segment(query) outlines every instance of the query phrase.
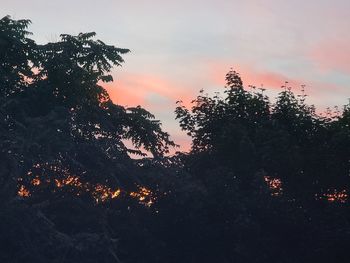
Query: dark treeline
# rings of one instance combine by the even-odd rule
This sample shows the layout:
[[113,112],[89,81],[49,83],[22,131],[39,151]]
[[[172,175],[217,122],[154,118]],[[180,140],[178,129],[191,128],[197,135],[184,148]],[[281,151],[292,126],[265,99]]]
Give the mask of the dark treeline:
[[[122,55],[128,53],[128,49],[118,48],[95,39],[95,33],[82,33],[76,36],[62,34],[57,42],[40,45],[30,38],[29,20],[13,20],[9,16],[0,19],[0,258],[0,262],[201,262],[348,262],[350,238],[350,209],[348,199],[350,188],[350,104],[322,116],[316,113],[315,108],[307,104],[305,92],[295,95],[286,84],[273,103],[260,89],[245,89],[239,74],[232,70],[227,73],[224,93],[209,97],[202,91],[193,101],[190,110],[178,103],[175,113],[181,127],[193,139],[191,152],[167,157],[170,148],[177,146],[150,112],[141,107],[124,107],[113,103],[102,84],[113,80],[110,71],[123,63]],[[130,153],[144,157],[137,160],[130,158]],[[132,142],[133,148],[126,147],[125,140]],[[146,153],[152,154],[152,158],[146,158]]]

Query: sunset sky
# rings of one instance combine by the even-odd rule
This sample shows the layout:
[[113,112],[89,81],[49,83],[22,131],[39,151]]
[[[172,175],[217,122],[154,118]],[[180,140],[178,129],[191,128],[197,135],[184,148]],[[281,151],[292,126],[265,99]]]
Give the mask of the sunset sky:
[[155,114],[175,141],[183,146],[182,150],[187,150],[190,141],[180,130],[174,114],[175,102],[181,99],[187,104],[202,89],[210,92],[223,90],[225,74],[231,67],[240,72],[246,86],[250,84],[258,86],[262,84],[274,95],[281,90],[280,86],[287,80],[297,92],[301,84],[305,84],[309,103],[315,104],[317,108],[324,109],[328,106],[345,105],[350,95],[350,0],[315,0],[303,1],[299,0],[287,1],[276,0],[254,1],[213,0],[209,1],[181,0],[174,1],[114,0],[64,0],[58,1],[36,0],[27,1],[19,0],[0,0],[0,16],[10,15],[15,19],[27,18],[33,20],[30,29],[34,34],[33,38],[40,43],[57,40],[61,33],[77,34],[81,32],[96,31],[99,39],[109,44],[131,49],[131,53],[124,56],[125,65],[114,70],[115,82],[106,86],[114,102],[131,106],[140,104]]

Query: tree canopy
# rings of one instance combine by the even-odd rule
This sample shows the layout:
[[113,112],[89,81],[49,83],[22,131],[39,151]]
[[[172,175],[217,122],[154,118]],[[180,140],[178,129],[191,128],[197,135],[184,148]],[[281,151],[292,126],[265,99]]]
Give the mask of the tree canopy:
[[[349,105],[344,106],[344,110],[331,117],[326,118],[319,115],[315,112],[315,107],[306,104],[304,90],[301,95],[295,95],[288,86],[283,86],[275,102],[271,102],[267,96],[253,87],[252,91],[245,90],[240,75],[231,69],[226,76],[226,83],[225,98],[217,94],[212,98],[202,92],[193,102],[193,107],[189,110],[180,104],[176,109],[176,116],[180,122],[180,126],[193,138],[192,151],[193,156],[209,155],[211,160],[215,160],[214,165],[229,167],[237,176],[246,177],[248,172],[255,173],[260,170],[268,175],[283,180],[286,189],[290,187],[290,194],[300,196],[296,191],[305,191],[308,198],[313,199],[314,195],[327,190],[342,187],[342,190],[349,190],[349,184],[348,177],[350,169],[348,159],[350,155],[349,140],[349,123],[345,124]],[[338,138],[342,141],[343,147],[338,144]]]

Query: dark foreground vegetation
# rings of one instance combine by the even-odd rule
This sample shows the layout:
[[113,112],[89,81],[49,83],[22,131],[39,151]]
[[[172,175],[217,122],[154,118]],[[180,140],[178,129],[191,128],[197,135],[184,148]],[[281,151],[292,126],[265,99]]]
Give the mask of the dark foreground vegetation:
[[[350,209],[348,199],[350,181],[350,104],[323,116],[316,114],[315,109],[305,103],[306,94],[296,95],[286,85],[274,103],[261,91],[252,87],[249,92],[244,88],[239,74],[233,71],[227,73],[225,92],[212,97],[201,92],[190,110],[179,104],[175,115],[181,126],[192,138],[192,149],[190,153],[179,153],[171,157],[166,157],[170,147],[176,146],[151,113],[140,107],[126,108],[112,102],[102,84],[113,80],[109,73],[113,66],[119,66],[123,61],[121,56],[130,50],[113,47],[93,38],[96,34],[62,35],[57,42],[39,45],[29,38],[28,20],[16,20],[6,17],[0,20],[0,262],[214,262],[349,262],[350,249]],[[140,148],[152,154],[153,158],[131,159],[129,153],[144,155]],[[124,140],[132,141],[134,148],[128,150]]]

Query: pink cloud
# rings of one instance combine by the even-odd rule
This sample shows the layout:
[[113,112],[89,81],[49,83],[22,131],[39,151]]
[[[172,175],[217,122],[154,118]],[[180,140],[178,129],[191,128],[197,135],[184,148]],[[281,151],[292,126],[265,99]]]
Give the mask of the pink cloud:
[[280,91],[281,90],[281,86],[285,84],[285,81],[288,81],[288,85],[295,89],[299,89],[300,85],[305,83],[302,80],[294,79],[288,77],[282,74],[274,72],[268,71],[262,71],[257,69],[250,65],[246,65],[242,64],[238,66],[231,66],[225,62],[209,62],[207,65],[207,69],[208,73],[211,77],[212,82],[220,86],[225,86],[225,75],[231,68],[239,73],[243,81],[244,88],[248,88],[249,85],[253,85],[257,87],[263,86],[269,89]]
[[350,50],[349,52],[350,39],[337,39],[329,39],[328,40],[318,44],[312,48],[309,52],[309,56],[316,64],[321,70],[338,70],[346,73],[350,73]]
[[[269,91],[271,91],[275,94],[280,91],[282,91],[281,86],[284,85],[285,81],[288,81],[288,84],[296,94],[300,94],[301,86],[302,85],[306,84],[306,92],[309,96],[307,99],[307,103],[314,104],[322,111],[328,106],[342,105],[346,103],[346,99],[349,95],[348,87],[343,86],[331,83],[327,83],[320,81],[311,81],[307,79],[302,79],[290,78],[283,74],[269,71],[265,71],[257,69],[253,66],[245,64],[241,64],[240,66],[234,66],[233,69],[240,73],[245,88],[248,88],[248,85],[254,85],[259,88],[261,84]],[[224,86],[225,82],[225,74],[230,70],[230,64],[219,61],[207,62],[207,67],[208,75],[211,76],[211,82],[218,86]],[[339,98],[344,97],[343,101]],[[273,96],[269,99],[274,99]]]

